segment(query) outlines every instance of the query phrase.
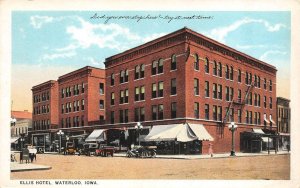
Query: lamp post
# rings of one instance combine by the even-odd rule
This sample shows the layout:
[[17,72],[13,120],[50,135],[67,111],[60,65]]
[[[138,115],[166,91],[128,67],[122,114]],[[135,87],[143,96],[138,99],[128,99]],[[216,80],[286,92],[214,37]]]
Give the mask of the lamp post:
[[60,129],[57,133],[58,136],[59,134],[59,153],[61,153],[61,138],[63,134],[64,136],[64,132],[61,130]]
[[23,143],[25,140],[23,136],[20,138],[21,144],[21,151],[23,148]]
[[137,122],[137,125],[135,125],[135,129],[137,129],[138,133],[138,141],[140,147],[140,129],[143,129],[143,127],[140,122]]
[[234,137],[234,133],[238,126],[234,124],[236,123],[232,122],[231,123],[228,127],[229,129],[232,133],[232,148],[230,156],[235,156],[235,146]]

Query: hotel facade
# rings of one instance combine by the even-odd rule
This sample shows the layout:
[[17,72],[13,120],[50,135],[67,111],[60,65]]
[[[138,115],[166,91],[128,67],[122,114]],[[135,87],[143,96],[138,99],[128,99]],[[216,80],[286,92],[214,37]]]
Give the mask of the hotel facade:
[[235,134],[236,151],[244,151],[251,146],[251,137],[243,136],[243,132],[249,133],[259,129],[274,134],[276,129],[276,68],[272,66],[186,28],[184,28],[167,35],[119,54],[110,57],[105,60],[106,74],[106,107],[106,128],[126,128],[130,129],[139,122],[145,127],[152,127],[170,124],[195,124],[204,127],[207,132],[213,139],[202,140],[197,144],[201,146],[200,153],[208,153],[209,144],[213,145],[213,151],[219,153],[231,151],[231,133],[227,127],[232,121],[239,126]]

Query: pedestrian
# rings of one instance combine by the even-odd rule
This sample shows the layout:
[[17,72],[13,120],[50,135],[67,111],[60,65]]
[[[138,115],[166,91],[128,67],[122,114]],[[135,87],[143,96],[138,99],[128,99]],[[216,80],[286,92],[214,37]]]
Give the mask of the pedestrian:
[[213,150],[212,146],[213,146],[210,142],[209,144],[209,148],[208,152],[211,157],[213,157]]
[[289,153],[290,151],[290,146],[291,145],[287,144],[287,149]]

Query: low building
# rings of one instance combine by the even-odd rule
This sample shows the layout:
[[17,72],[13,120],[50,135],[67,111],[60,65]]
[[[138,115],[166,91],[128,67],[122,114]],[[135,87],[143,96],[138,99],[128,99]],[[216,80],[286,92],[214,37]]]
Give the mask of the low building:
[[279,136],[279,145],[278,145],[280,150],[289,150],[290,148],[290,121],[291,111],[289,103],[290,103],[290,100],[285,98],[279,97],[277,97],[277,129]]

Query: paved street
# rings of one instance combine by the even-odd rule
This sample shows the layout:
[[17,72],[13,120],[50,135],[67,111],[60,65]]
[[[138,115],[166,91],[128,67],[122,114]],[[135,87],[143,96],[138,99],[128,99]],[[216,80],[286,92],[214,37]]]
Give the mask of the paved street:
[[65,156],[46,154],[42,154],[37,156],[36,164],[51,166],[51,170],[15,172],[11,172],[11,179],[289,179],[290,165],[290,154],[257,156],[245,157],[226,158],[192,159],[165,159],[161,158],[151,159],[142,159],[119,157],[105,157],[69,156]]

